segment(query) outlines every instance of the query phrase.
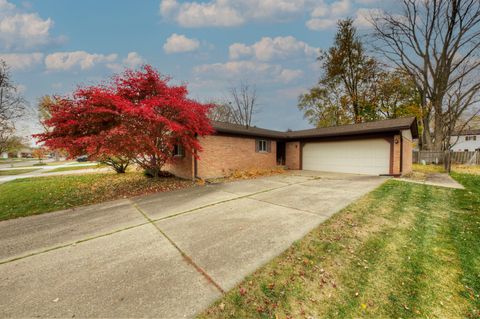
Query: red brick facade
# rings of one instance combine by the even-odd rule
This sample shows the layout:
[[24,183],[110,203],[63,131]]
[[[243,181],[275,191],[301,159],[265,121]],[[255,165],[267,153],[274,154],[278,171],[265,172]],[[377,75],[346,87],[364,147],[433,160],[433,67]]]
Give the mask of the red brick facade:
[[412,172],[413,154],[413,142],[409,139],[403,136],[402,141],[403,148],[402,153],[402,174],[408,174]]
[[174,163],[165,165],[165,170],[179,177],[187,179],[194,179],[194,158],[191,153],[185,151],[185,156],[181,157],[177,155],[174,159]]
[[301,169],[301,143],[297,141],[293,142],[287,142],[286,145],[286,156],[285,164],[287,168],[293,170],[297,170]]
[[219,135],[211,135],[199,139],[203,150],[198,153],[199,157],[197,161],[197,174],[195,177],[195,164],[194,157],[186,151],[185,157],[177,157],[174,164],[170,164],[166,166],[166,170],[177,176],[184,178],[191,179],[196,177],[204,179],[226,176],[233,171],[237,170],[260,169],[270,169],[276,167],[276,141],[266,139],[269,143],[269,152],[256,152],[256,142],[257,138]]
[[270,147],[269,152],[256,152],[256,138],[250,137],[212,135],[200,139],[203,151],[198,154],[200,158],[197,162],[197,176],[201,178],[210,178],[228,175],[232,170],[246,170],[255,168],[262,169],[268,169],[276,167],[276,141],[270,140]]

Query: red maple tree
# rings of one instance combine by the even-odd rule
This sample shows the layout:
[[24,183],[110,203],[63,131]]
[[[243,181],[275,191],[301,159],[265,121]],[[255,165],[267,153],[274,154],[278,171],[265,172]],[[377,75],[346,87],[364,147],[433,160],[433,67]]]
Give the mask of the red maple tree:
[[147,171],[150,176],[158,176],[163,166],[174,160],[173,152],[176,145],[180,145],[195,156],[201,148],[197,137],[210,134],[213,130],[207,117],[211,104],[202,104],[187,97],[188,91],[185,85],[169,85],[169,78],[161,76],[152,66],[145,65],[139,71],[127,70],[123,74],[112,77],[111,81],[105,84],[77,89],[71,97],[55,98],[56,102],[50,106],[51,118],[45,120],[45,124],[51,128],[48,132],[35,135],[38,141],[53,149],[66,149],[71,157],[88,154],[89,158],[101,161],[113,167],[118,172],[124,172],[129,162],[134,162]]

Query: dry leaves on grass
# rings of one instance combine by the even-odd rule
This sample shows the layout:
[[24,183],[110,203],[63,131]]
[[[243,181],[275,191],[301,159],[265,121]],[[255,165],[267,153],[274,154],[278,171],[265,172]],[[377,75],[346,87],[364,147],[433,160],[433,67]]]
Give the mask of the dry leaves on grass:
[[285,170],[281,167],[276,167],[278,168],[270,169],[260,169],[254,168],[246,170],[233,170],[226,173],[225,176],[230,179],[248,179],[260,177],[264,176],[268,176],[285,173]]
[[111,175],[107,176],[103,179],[99,179],[90,184],[84,184],[79,187],[77,192],[83,194],[88,194],[97,200],[94,201],[103,201],[122,198],[125,198],[153,193],[170,191],[190,187],[194,185],[193,181],[179,179],[174,177],[152,178],[148,178],[139,173],[131,173],[119,176],[117,175]]

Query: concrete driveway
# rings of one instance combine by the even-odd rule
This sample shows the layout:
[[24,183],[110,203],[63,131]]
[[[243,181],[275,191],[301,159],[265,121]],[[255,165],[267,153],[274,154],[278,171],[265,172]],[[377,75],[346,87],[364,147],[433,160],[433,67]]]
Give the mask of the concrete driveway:
[[192,317],[237,284],[244,277],[281,252],[340,209],[384,182],[386,178],[364,176],[294,171],[283,175],[200,187],[127,200],[122,200],[70,210],[0,222],[0,317],[162,317],[175,318]]

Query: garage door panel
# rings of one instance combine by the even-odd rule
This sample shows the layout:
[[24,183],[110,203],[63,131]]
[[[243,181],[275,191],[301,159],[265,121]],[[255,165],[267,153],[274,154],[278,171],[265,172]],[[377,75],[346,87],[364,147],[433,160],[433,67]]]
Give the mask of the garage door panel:
[[390,161],[390,143],[384,139],[369,139],[367,140],[344,141],[328,142],[318,142],[306,143],[303,147],[302,157],[303,159],[303,169],[308,170],[328,171],[335,172],[365,174],[370,174],[377,175],[389,173]]

